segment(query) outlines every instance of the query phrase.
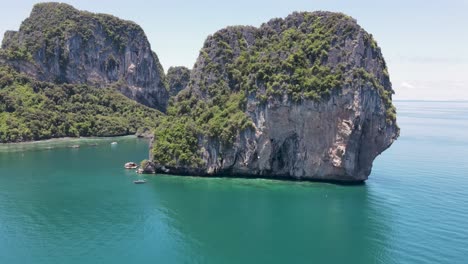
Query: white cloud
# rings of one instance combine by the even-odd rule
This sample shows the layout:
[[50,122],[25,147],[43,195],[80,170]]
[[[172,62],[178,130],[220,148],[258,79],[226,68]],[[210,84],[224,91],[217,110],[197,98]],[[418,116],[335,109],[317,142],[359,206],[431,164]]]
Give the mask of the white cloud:
[[395,93],[394,98],[401,100],[468,100],[468,67],[468,63],[465,63],[466,56],[460,56],[460,59],[447,59],[433,58],[417,59],[402,61],[397,59],[389,60],[389,70]]
[[401,88],[410,89],[415,89],[415,86],[405,81],[401,82],[400,86]]
[[403,100],[430,100],[451,101],[468,100],[468,83],[463,81],[455,80],[442,80],[438,81],[428,80],[413,80],[409,81],[398,81],[394,82],[394,87],[395,92],[394,99]]

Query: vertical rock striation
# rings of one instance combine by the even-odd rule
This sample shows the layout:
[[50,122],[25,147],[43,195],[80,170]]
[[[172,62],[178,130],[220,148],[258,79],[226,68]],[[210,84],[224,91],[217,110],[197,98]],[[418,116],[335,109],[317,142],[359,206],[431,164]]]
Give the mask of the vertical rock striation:
[[58,83],[83,83],[98,87],[113,86],[128,97],[148,106],[165,111],[169,95],[165,85],[163,69],[155,53],[151,51],[150,45],[142,29],[135,23],[119,19],[111,15],[97,14],[77,10],[70,5],[59,3],[42,3],[34,6],[30,15],[21,25],[19,31],[9,31],[5,33],[2,45],[3,53],[2,60],[19,71],[26,73],[40,80]]
[[[399,134],[395,112],[391,99],[393,92],[385,63],[380,50],[373,38],[358,25],[354,19],[342,14],[326,12],[294,13],[284,19],[273,19],[259,28],[249,27],[229,27],[209,36],[192,71],[189,86],[180,93],[170,108],[170,126],[163,123],[156,129],[153,153],[155,160],[172,174],[187,174],[283,178],[354,182],[365,181],[370,174],[374,159],[394,142]],[[180,146],[181,139],[195,138],[198,143],[196,148]],[[171,133],[169,128],[177,128],[180,134]],[[181,125],[172,124],[181,119]],[[247,126],[244,120],[245,116],[249,120]],[[177,149],[170,148],[177,143]]]

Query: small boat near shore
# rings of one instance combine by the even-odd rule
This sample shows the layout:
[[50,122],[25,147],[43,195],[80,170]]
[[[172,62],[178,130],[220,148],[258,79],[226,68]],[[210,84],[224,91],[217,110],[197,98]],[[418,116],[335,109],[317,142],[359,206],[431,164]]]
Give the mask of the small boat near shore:
[[125,162],[124,168],[127,169],[134,169],[138,168],[138,165],[134,162],[127,162],[126,164]]
[[133,181],[134,184],[142,184],[146,183],[146,180],[142,179],[138,180]]
[[81,146],[79,145],[74,145],[70,146],[70,148],[79,148]]
[[112,142],[111,145],[117,145],[119,143],[115,142]]

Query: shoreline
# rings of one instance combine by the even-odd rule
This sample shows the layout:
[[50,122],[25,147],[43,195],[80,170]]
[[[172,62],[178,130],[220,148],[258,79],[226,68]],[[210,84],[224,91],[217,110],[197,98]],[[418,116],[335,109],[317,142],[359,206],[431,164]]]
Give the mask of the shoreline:
[[[125,135],[127,136],[104,137],[84,137],[74,138],[70,137],[54,138],[45,140],[33,141],[22,142],[8,143],[0,143],[0,153],[16,152],[20,152],[32,150],[47,150],[65,148],[76,148],[109,144],[114,141],[119,142],[119,141],[139,139],[136,135]],[[75,145],[79,145],[75,147]]]
[[135,135],[127,135],[123,136],[119,136],[101,137],[65,137],[55,138],[40,140],[32,141],[16,142],[4,143],[0,143],[0,146],[4,146],[9,145],[13,146],[16,145],[30,145],[44,143],[58,143],[74,141],[99,141],[115,139],[136,138],[140,138]]

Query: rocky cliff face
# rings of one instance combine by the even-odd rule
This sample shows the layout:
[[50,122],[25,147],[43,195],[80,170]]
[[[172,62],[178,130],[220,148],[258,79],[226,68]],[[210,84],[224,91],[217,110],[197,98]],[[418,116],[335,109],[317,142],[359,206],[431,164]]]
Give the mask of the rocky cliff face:
[[2,46],[1,62],[10,66],[39,80],[60,83],[83,83],[98,87],[103,87],[112,85],[128,97],[148,106],[165,111],[169,95],[164,82],[164,72],[155,53],[151,51],[150,45],[142,29],[133,22],[121,20],[113,16],[79,11],[66,4],[58,3],[44,3],[35,5],[30,16],[22,24],[19,31],[10,31],[5,33]]
[[377,44],[370,35],[357,25],[356,21],[346,15],[324,12],[309,13],[295,13],[284,19],[274,19],[258,28],[250,27],[229,27],[218,32],[208,38],[193,69],[188,87],[180,93],[169,109],[168,121],[163,123],[156,129],[153,153],[156,163],[167,172],[179,174],[222,175],[344,181],[353,182],[366,180],[371,171],[373,160],[394,142],[399,135],[394,108],[391,101],[392,89],[385,63]]
[[166,78],[168,83],[169,91],[171,96],[175,96],[182,90],[188,86],[190,79],[190,71],[188,68],[181,66],[177,66],[179,67],[170,67],[168,70]]
[[254,100],[249,100],[247,108],[255,128],[241,132],[231,147],[225,147],[213,138],[201,139],[208,141],[203,150],[203,158],[206,164],[202,173],[213,174],[230,174],[235,175],[324,180],[353,181],[361,181],[366,180],[371,171],[373,160],[395,140],[398,134],[398,129],[387,124],[385,120],[385,108],[379,99],[378,95],[373,88],[364,86],[355,91],[355,87],[349,86],[333,95],[339,97],[320,102],[305,101],[300,104],[290,102],[286,100],[271,101],[261,106]]

